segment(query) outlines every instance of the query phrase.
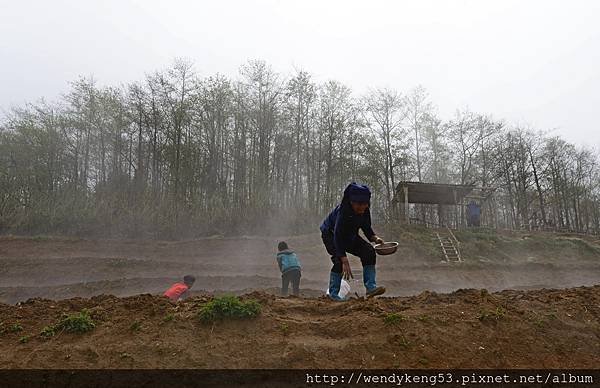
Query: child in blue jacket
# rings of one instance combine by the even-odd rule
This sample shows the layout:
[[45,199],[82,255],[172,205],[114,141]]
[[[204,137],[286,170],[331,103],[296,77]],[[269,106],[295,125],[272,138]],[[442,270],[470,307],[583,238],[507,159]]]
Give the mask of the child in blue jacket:
[[299,297],[299,289],[301,274],[301,265],[294,251],[290,250],[286,242],[283,241],[278,244],[277,262],[282,275],[282,295],[287,297],[289,283],[292,282],[292,294]]

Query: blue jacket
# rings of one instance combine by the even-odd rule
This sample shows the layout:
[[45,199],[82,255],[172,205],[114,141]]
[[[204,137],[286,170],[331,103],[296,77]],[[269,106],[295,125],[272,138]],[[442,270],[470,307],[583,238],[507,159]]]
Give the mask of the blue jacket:
[[277,253],[277,260],[280,270],[282,274],[287,272],[291,270],[300,270],[301,266],[300,262],[296,254],[291,250],[287,249]]
[[479,216],[481,212],[480,207],[480,206],[474,203],[469,203],[467,206],[467,210],[469,215],[472,216]]
[[355,214],[351,207],[349,195],[351,186],[350,184],[344,192],[344,196],[341,203],[335,207],[331,213],[324,220],[320,227],[321,233],[332,233],[334,237],[334,244],[337,257],[346,256],[346,251],[354,242],[358,235],[359,228],[363,231],[369,241],[375,233],[372,229],[371,224],[371,217],[369,207],[362,216]]

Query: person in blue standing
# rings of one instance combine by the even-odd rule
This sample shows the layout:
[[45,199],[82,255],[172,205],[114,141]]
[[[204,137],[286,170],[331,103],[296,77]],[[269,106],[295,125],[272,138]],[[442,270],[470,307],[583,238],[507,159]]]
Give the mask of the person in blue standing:
[[367,297],[371,297],[383,294],[386,288],[376,285],[376,253],[372,245],[359,236],[358,231],[362,230],[368,240],[377,243],[383,243],[382,239],[375,234],[371,226],[370,206],[371,192],[367,186],[353,182],[345,188],[341,203],[337,205],[325,219],[320,227],[323,242],[333,264],[330,274],[329,285],[329,298],[336,300],[342,300],[339,295],[342,278],[348,279],[353,277],[347,254],[349,253],[359,257],[363,268],[363,280]]
[[467,226],[472,227],[479,227],[480,225],[481,208],[480,207],[475,201],[471,200],[467,206]]
[[278,242],[278,251],[276,258],[279,268],[282,274],[282,295],[287,297],[290,281],[292,285],[292,294],[299,297],[299,288],[301,276],[301,265],[295,252],[290,249],[285,241]]

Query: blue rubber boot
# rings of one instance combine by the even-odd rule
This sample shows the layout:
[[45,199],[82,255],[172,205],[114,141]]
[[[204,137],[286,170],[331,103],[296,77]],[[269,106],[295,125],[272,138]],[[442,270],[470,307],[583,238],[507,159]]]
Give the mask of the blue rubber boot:
[[363,267],[363,280],[366,290],[366,295],[368,298],[376,296],[385,293],[385,288],[380,286],[378,287],[376,284],[376,272],[375,265],[367,265]]
[[341,287],[342,274],[340,273],[330,272],[329,289],[329,298],[336,301],[343,301],[344,299],[339,296],[340,287]]

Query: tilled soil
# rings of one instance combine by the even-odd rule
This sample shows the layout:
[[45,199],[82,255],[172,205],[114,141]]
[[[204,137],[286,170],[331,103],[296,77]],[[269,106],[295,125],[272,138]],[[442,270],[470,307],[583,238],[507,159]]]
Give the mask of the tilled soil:
[[[0,336],[0,365],[6,368],[409,368],[600,368],[600,286],[557,290],[509,291],[490,293],[485,290],[461,289],[449,294],[426,292],[410,297],[381,298],[372,300],[354,299],[347,302],[334,302],[324,298],[281,298],[262,292],[254,292],[241,297],[258,300],[262,306],[262,313],[254,319],[202,323],[197,316],[198,310],[211,296],[196,296],[183,302],[173,303],[162,297],[145,294],[121,298],[105,295],[56,301],[35,298],[16,305],[0,304],[0,315],[4,328],[19,326],[21,330],[6,330]],[[56,324],[63,313],[77,312],[87,308],[97,325],[91,332],[81,334],[59,333],[47,339],[39,335],[45,326]]]
[[[219,237],[185,241],[98,240],[54,237],[33,238],[6,236],[0,238],[0,368],[442,368],[600,368],[600,266],[599,242],[576,236],[473,236],[463,243],[465,262],[458,264],[443,263],[426,235],[414,234],[397,238],[401,243],[397,254],[377,258],[378,281],[388,289],[386,296],[375,300],[354,299],[340,304],[323,298],[331,264],[317,234],[283,238],[249,237],[227,238]],[[214,295],[232,293],[258,299],[263,305],[260,317],[245,321],[224,321],[208,325],[197,320],[198,309]],[[275,260],[276,243],[284,238],[302,261],[301,298],[279,298],[280,277]],[[59,333],[47,340],[39,335],[46,326],[55,324],[63,313],[75,312],[88,308],[97,326],[86,334]],[[197,277],[191,299],[175,305],[158,295],[188,272]],[[364,295],[359,260],[350,258],[356,280],[351,281],[353,297]]]
[[[281,279],[275,260],[276,246],[279,239],[285,239],[297,253],[302,263],[302,296],[321,296],[327,286],[331,262],[317,234],[282,238],[250,237],[226,238],[220,237],[183,241],[124,240],[95,240],[54,237],[34,238],[5,236],[0,238],[0,302],[14,303],[36,297],[59,299],[107,294],[126,296],[144,293],[159,294],[186,274],[193,274],[197,279],[193,291],[217,293],[230,292],[239,294],[256,290],[277,294]],[[403,296],[414,295],[424,291],[451,292],[460,288],[485,288],[491,291],[515,289],[559,288],[596,285],[600,276],[600,246],[586,243],[580,250],[583,240],[557,240],[561,245],[539,246],[539,239],[532,243],[520,238],[495,245],[482,245],[485,240],[464,243],[465,261],[459,264],[442,262],[439,252],[423,249],[423,242],[393,235],[389,237],[401,241],[398,252],[389,256],[378,256],[377,266],[379,283],[386,285],[388,296]],[[361,267],[358,258],[350,257],[355,278],[351,283],[353,292],[363,295]],[[483,252],[497,255],[494,259],[480,257]]]

